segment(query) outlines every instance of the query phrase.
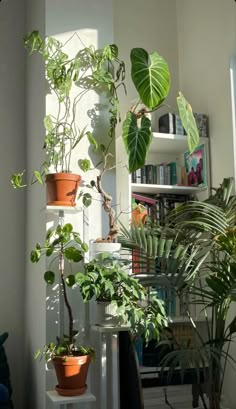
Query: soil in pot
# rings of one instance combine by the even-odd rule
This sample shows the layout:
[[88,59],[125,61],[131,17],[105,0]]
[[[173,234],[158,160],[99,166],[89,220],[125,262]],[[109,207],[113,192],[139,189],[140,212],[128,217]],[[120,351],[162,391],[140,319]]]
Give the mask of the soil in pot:
[[79,187],[81,180],[81,176],[76,174],[70,173],[56,173],[54,174],[50,174],[46,175],[47,195],[47,205],[56,206],[75,206],[76,202],[75,202],[77,191]]
[[58,384],[56,387],[58,393],[63,396],[76,396],[81,395],[85,392],[87,387],[86,383],[87,375],[91,359],[90,355],[83,356],[77,356],[57,357],[52,360],[54,367],[55,367]]

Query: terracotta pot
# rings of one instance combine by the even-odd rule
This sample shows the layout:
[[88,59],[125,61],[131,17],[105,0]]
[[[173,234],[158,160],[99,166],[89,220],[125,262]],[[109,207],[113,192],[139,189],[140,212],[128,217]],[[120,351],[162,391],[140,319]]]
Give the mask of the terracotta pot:
[[75,206],[75,202],[77,191],[81,181],[81,176],[76,174],[70,173],[56,173],[54,174],[50,174],[46,175],[47,193],[47,205],[56,206]]
[[58,393],[63,396],[74,396],[81,395],[86,392],[87,387],[86,382],[89,365],[91,361],[90,355],[83,356],[75,356],[57,357],[52,360],[52,362],[55,368],[58,384],[56,387]]
[[141,212],[139,208],[132,210],[132,225],[135,221],[137,225],[140,226],[140,224],[143,224],[144,226],[147,216],[147,210],[145,209],[144,208]]

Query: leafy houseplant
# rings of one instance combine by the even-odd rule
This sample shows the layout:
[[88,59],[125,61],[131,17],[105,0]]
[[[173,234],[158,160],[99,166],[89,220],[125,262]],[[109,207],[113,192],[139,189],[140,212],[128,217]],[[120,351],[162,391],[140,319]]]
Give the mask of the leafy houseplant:
[[[163,367],[169,367],[169,380],[176,367],[180,367],[182,376],[187,369],[191,368],[205,409],[223,409],[221,400],[227,363],[235,363],[234,357],[230,355],[230,345],[236,331],[236,316],[228,323],[230,305],[236,301],[236,196],[232,195],[233,179],[227,178],[223,182],[213,195],[203,202],[193,201],[185,203],[170,213],[167,225],[159,235],[156,234],[155,271],[147,268],[146,284],[153,285],[164,285],[174,289],[177,296],[183,297],[187,293],[190,297],[186,312],[194,334],[196,342],[190,341],[184,344],[174,337],[171,342],[172,351],[166,355],[162,363]],[[124,234],[121,240],[126,248],[140,248],[146,258],[153,256],[149,243],[145,250],[145,239],[141,239],[143,234],[141,225],[139,230],[128,232],[123,230]],[[193,306],[199,305],[205,324],[206,330],[204,334],[199,330],[196,316],[193,311]],[[207,399],[204,393],[201,377],[207,386]],[[182,256],[180,251],[182,247]]]
[[111,325],[115,326],[121,323],[130,326],[131,332],[136,335],[142,335],[146,341],[152,338],[158,339],[160,331],[167,323],[165,312],[161,301],[154,297],[149,297],[145,288],[135,279],[129,276],[124,269],[125,261],[104,253],[98,255],[97,259],[90,261],[85,267],[85,274],[77,273],[76,280],[79,285],[82,296],[85,302],[95,299],[97,302],[101,302],[111,304],[115,307],[116,320],[113,321],[110,309],[107,316],[101,325]]
[[[44,246],[37,243],[35,248],[31,253],[31,261],[37,264],[43,255],[47,257],[54,256],[52,261],[59,260],[59,272],[64,302],[68,313],[69,323],[68,334],[64,335],[60,338],[57,338],[57,344],[51,342],[43,348],[43,350],[37,352],[36,357],[43,357],[47,360],[51,359],[55,367],[58,380],[58,385],[56,389],[60,395],[79,395],[85,392],[86,388],[86,378],[90,361],[94,354],[93,348],[86,348],[82,345],[76,346],[76,337],[77,333],[74,329],[72,309],[67,296],[66,284],[72,286],[75,282],[75,276],[72,274],[66,275],[65,270],[64,263],[71,264],[80,262],[83,258],[84,254],[88,249],[87,245],[83,243],[78,233],[73,231],[73,226],[68,223],[63,226],[60,224],[54,229],[48,230]],[[52,285],[55,279],[55,272],[51,269],[44,272],[44,278],[47,284]]]
[[[45,149],[46,159],[41,165],[40,169],[33,172],[31,183],[38,182],[43,185],[45,175],[48,185],[51,178],[62,181],[64,185],[65,175],[70,174],[69,179],[75,179],[78,188],[81,178],[73,175],[71,172],[71,160],[72,152],[77,146],[85,135],[93,145],[96,151],[98,144],[91,133],[85,129],[79,130],[76,123],[76,116],[78,104],[86,93],[92,89],[96,91],[103,90],[105,85],[110,86],[112,75],[109,67],[104,75],[103,65],[109,66],[110,62],[116,56],[116,45],[105,46],[103,50],[96,50],[91,46],[78,51],[77,55],[71,58],[66,54],[64,48],[67,44],[63,44],[53,37],[49,37],[44,40],[37,31],[32,31],[25,39],[25,46],[31,53],[36,52],[40,54],[45,64],[46,78],[49,91],[56,99],[57,113],[47,115],[44,119],[44,124],[46,132],[43,147]],[[57,203],[50,199],[48,204],[69,205],[75,205],[75,199],[76,187],[72,187],[69,191],[65,191],[63,200],[57,201]],[[115,90],[113,91],[114,97],[110,99],[110,134],[111,137],[117,120],[116,116],[117,110],[116,105]],[[26,186],[24,182],[24,171],[22,172],[13,174],[11,180],[14,188]],[[90,204],[90,195],[85,193],[83,200],[85,205]],[[123,62],[119,62],[119,71],[117,71],[117,79],[123,74],[122,67]],[[55,191],[55,186],[50,188],[49,196]],[[72,87],[78,90],[74,97]]]
[[[133,48],[130,55],[131,61],[131,77],[139,96],[137,103],[130,108],[122,125],[122,136],[128,157],[128,168],[130,173],[139,168],[144,166],[147,153],[152,139],[151,122],[147,115],[161,107],[165,100],[168,94],[170,86],[170,75],[167,62],[155,51],[149,55],[144,49],[138,48]],[[110,161],[111,157],[110,148],[113,140],[109,140],[107,147],[101,146],[96,146],[100,152],[102,156],[100,163],[102,163],[101,171],[97,179],[91,181],[91,187],[95,189],[101,196],[102,200],[102,205],[109,218],[109,231],[107,236],[99,241],[111,242],[115,242],[119,230],[114,209],[112,205],[112,198],[110,194],[105,191],[102,183],[104,174],[116,166]],[[120,119],[119,110],[119,102],[117,90],[121,85],[124,86],[125,74],[124,62],[119,61],[118,68],[115,64],[118,57],[118,47],[111,61],[112,69],[114,73],[113,77],[108,76],[109,72],[107,66],[103,66],[103,76],[110,79],[106,83],[107,94],[112,106],[113,103],[115,107],[109,110],[112,114],[110,125],[109,135],[114,139],[116,126]],[[192,153],[199,141],[199,136],[198,131],[191,107],[184,97],[182,93],[178,94],[177,103],[181,120],[186,131],[189,149]],[[84,170],[90,170],[90,163],[87,159],[81,162]],[[122,72],[121,76],[116,74]]]

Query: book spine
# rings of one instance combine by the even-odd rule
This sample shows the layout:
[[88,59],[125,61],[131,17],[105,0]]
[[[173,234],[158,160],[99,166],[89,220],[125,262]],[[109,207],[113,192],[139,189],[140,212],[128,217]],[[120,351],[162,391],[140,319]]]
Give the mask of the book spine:
[[141,169],[137,169],[136,172],[136,182],[134,183],[141,183]]
[[171,162],[169,163],[170,173],[170,184],[172,185],[176,185],[177,183],[177,171],[176,162]]

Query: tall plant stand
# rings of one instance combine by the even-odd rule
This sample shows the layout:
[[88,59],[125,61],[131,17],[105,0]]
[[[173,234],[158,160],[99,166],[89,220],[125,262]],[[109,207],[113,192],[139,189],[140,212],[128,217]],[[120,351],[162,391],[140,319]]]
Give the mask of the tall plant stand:
[[117,327],[104,327],[97,325],[92,325],[91,330],[99,333],[99,340],[101,348],[100,365],[100,394],[99,409],[120,409],[120,385],[119,378],[120,374],[119,369],[119,332],[129,331],[129,327],[125,326]]

